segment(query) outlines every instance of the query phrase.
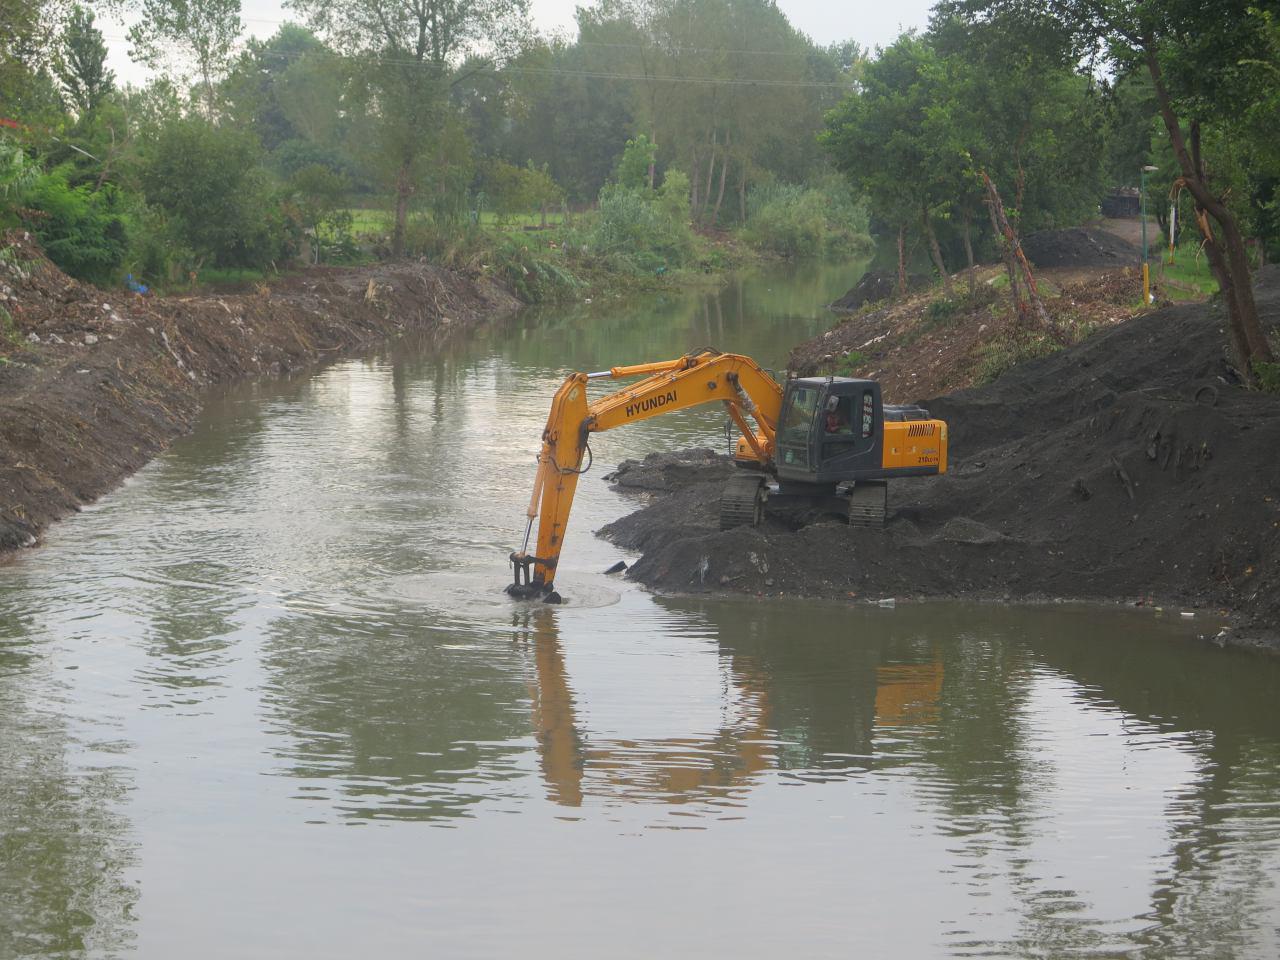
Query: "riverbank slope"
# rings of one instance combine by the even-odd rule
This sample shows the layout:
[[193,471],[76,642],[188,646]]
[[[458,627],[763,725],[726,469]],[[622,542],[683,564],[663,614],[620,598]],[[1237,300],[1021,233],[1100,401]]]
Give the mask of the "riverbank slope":
[[280,375],[408,331],[424,331],[443,337],[519,308],[520,303],[507,289],[482,276],[414,262],[355,269],[316,269],[234,296],[144,297],[99,289],[71,280],[49,262],[28,236],[14,232],[0,243],[0,492],[0,552],[34,544],[47,526],[106,493],[189,428],[200,409],[202,392],[210,385],[242,378]]
[[[648,491],[649,505],[601,531],[617,543],[644,554],[629,575],[654,588],[682,592],[716,591],[873,599],[885,597],[1066,598],[1187,606],[1228,610],[1235,619],[1231,642],[1276,647],[1280,627],[1280,398],[1239,387],[1224,356],[1223,309],[1216,302],[1166,306],[1108,327],[1067,350],[1014,366],[992,382],[923,401],[950,425],[951,472],[945,477],[904,480],[891,484],[889,521],[883,529],[851,528],[833,520],[790,526],[771,520],[758,529],[717,530],[718,498],[723,477],[732,469],[723,458],[697,454],[669,467],[660,459],[620,470],[623,484]],[[1257,300],[1268,329],[1280,333],[1280,272],[1272,267],[1258,277]]]

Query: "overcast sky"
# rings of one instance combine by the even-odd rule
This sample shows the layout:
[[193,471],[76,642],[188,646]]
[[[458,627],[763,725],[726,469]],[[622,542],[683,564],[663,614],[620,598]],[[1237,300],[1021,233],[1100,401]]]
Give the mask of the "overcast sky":
[[[933,0],[854,0],[777,0],[779,7],[796,27],[822,45],[852,38],[867,47],[889,44],[903,29],[925,27]],[[109,46],[109,63],[120,83],[143,83],[149,72],[128,60],[125,24],[103,20],[101,25]],[[279,23],[289,18],[280,0],[243,0],[242,16],[248,33],[258,37],[266,37],[274,33]],[[571,34],[574,29],[574,11],[581,0],[530,0],[533,21],[543,32],[560,31]]]

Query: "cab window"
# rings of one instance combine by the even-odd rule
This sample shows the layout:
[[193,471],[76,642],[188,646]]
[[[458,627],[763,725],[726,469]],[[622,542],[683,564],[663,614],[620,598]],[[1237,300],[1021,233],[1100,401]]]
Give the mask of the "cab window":
[[809,388],[793,388],[790,394],[790,399],[782,426],[783,437],[788,441],[794,443],[803,443],[807,441],[816,408],[818,390]]

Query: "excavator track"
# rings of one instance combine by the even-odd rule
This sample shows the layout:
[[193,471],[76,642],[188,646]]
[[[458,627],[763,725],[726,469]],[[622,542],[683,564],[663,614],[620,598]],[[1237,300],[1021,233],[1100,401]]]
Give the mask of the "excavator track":
[[726,530],[742,526],[757,527],[762,517],[764,496],[764,479],[757,474],[749,475],[732,477],[726,484],[720,500],[720,530]]
[[876,527],[883,526],[887,513],[887,483],[872,481],[864,481],[855,484],[849,493],[848,523],[852,526]]

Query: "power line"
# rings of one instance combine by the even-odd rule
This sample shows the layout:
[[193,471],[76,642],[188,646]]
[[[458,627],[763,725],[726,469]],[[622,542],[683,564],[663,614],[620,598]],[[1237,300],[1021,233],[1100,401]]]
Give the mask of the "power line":
[[[474,71],[476,75],[497,77],[507,73],[556,76],[632,82],[654,82],[697,85],[829,89],[847,90],[850,86],[849,82],[734,77],[680,76],[652,74],[628,74],[586,70],[575,70],[509,65],[505,67]],[[431,69],[440,69],[438,65],[429,61],[388,57],[377,54],[344,54],[327,49],[298,51],[266,51],[265,55],[279,60],[298,59],[305,56],[322,57],[337,60]],[[104,38],[116,41],[128,41],[127,37],[104,34]]]

